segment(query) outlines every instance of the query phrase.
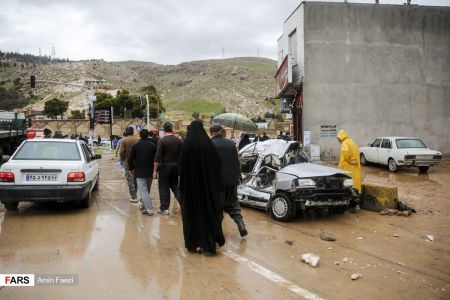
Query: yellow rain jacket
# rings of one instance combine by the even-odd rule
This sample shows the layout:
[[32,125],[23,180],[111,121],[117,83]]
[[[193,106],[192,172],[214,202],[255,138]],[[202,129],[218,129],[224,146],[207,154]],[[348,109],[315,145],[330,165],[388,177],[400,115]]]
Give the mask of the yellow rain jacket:
[[361,193],[361,168],[360,163],[359,148],[357,144],[352,140],[344,130],[340,130],[338,133],[337,138],[342,141],[340,152],[339,167],[340,169],[352,172],[349,175],[353,178],[354,183],[354,187]]

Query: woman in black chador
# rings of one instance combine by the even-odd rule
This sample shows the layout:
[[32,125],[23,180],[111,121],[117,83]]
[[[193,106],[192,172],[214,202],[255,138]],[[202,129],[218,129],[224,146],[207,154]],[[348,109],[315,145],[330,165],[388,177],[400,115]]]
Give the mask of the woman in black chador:
[[222,210],[219,204],[218,188],[220,176],[220,160],[214,145],[204,129],[201,121],[195,120],[188,126],[188,130],[186,138],[182,146],[181,155],[179,163],[180,175],[180,186],[182,209],[183,230],[185,242],[185,247],[191,252],[203,253],[206,255],[211,255],[216,253],[216,243],[222,246],[225,241],[221,225],[222,215]]

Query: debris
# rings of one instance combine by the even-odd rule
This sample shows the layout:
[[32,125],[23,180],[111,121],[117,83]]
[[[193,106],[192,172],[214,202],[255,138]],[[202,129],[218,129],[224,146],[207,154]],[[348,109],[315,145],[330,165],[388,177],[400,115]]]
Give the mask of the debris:
[[289,245],[293,245],[294,243],[294,241],[290,240],[285,240],[285,243]]
[[312,253],[305,253],[307,254],[303,254],[301,258],[302,261],[312,266],[313,267],[317,267],[318,263],[319,263],[320,257]]
[[352,280],[356,280],[362,277],[362,274],[358,273],[353,273],[352,275],[351,273],[351,278]]
[[403,216],[407,217],[411,215],[412,215],[413,211],[409,210],[399,211],[401,210],[390,209],[386,209],[382,211],[381,210],[380,215],[392,215]]
[[401,262],[397,261],[393,261],[393,263],[401,266],[405,266],[405,264]]
[[335,241],[336,239],[334,235],[330,233],[325,232],[321,232],[320,234],[320,238],[325,241]]
[[426,237],[428,242],[429,240],[430,242],[434,241],[434,236],[432,235],[427,235]]
[[394,237],[399,237],[401,236],[397,234],[393,234]]
[[362,237],[358,237],[357,240],[362,240],[363,238]]

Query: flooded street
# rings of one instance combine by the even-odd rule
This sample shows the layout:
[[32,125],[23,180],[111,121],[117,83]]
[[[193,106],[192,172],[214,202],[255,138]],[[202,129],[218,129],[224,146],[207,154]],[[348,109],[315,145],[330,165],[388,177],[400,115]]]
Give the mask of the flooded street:
[[[431,168],[428,174],[418,174],[417,169],[405,169],[393,174],[381,166],[363,167],[363,182],[397,186],[400,200],[416,209],[417,213],[409,217],[383,216],[378,213],[362,210],[355,214],[334,215],[312,219],[298,217],[287,223],[275,222],[264,212],[249,208],[241,209],[250,235],[242,240],[234,222],[226,214],[223,226],[227,242],[214,258],[189,253],[184,249],[181,216],[177,207],[171,207],[171,215],[143,216],[135,203],[130,203],[126,182],[120,175],[117,161],[105,154],[101,162],[100,190],[94,194],[93,204],[88,210],[78,209],[66,204],[21,204],[18,211],[0,212],[0,273],[33,274],[78,274],[78,285],[66,287],[5,287],[0,289],[1,299],[184,299],[425,299],[450,299],[450,160]],[[301,255],[309,251],[321,257],[316,269],[300,261]],[[321,231],[331,232],[337,239],[333,242],[322,241],[319,237]],[[151,195],[155,206],[159,207],[157,184],[154,180]],[[352,282],[350,276],[354,273],[362,273],[362,278]],[[426,235],[434,235],[434,241],[426,241]]]

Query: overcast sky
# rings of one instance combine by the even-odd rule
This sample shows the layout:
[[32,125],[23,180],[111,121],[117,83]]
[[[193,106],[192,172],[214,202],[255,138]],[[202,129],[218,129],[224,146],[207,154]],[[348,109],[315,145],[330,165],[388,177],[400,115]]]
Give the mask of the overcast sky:
[[[300,0],[100,0],[0,0],[0,51],[16,51],[38,55],[40,47],[42,55],[50,55],[54,43],[57,57],[74,60],[94,58],[102,58],[108,61],[138,60],[166,64],[177,64],[185,61],[242,56],[258,56],[277,59],[277,39],[282,33],[282,23],[301,2]],[[450,0],[412,0],[412,4],[450,6]],[[407,1],[385,0],[379,3],[400,4]],[[376,2],[374,1],[352,1],[347,2]]]

